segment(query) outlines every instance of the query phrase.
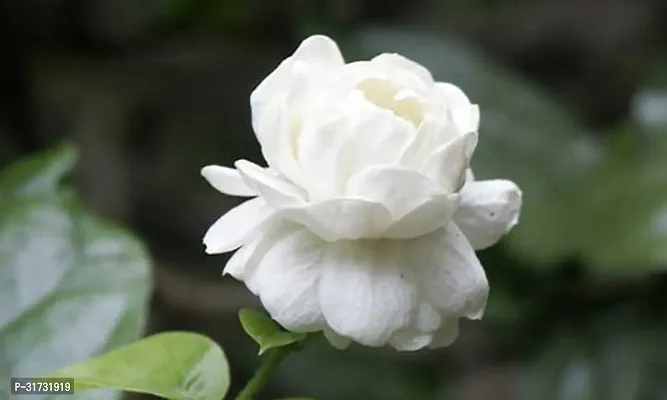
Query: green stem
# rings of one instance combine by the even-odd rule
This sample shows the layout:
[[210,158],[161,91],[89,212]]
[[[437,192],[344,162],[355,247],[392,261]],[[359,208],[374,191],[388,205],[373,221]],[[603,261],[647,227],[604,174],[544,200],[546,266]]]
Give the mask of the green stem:
[[261,360],[260,366],[251,379],[237,396],[235,400],[252,400],[255,396],[268,382],[270,380],[279,364],[291,353],[298,348],[297,344],[293,344],[268,350],[266,354]]

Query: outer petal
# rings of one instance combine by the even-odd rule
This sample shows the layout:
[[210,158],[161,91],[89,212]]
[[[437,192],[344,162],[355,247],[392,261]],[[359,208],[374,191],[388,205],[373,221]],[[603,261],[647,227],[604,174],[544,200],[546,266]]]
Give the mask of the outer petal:
[[323,330],[323,334],[332,346],[336,348],[341,350],[346,348],[350,345],[351,341],[349,338],[340,335],[333,331],[328,326]]
[[409,330],[407,331],[400,332],[391,337],[389,344],[398,351],[417,351],[429,345],[433,339],[433,335],[429,333],[425,334]]
[[232,168],[215,165],[211,165],[201,168],[201,174],[208,182],[212,186],[217,190],[225,194],[235,196],[256,196],[258,193],[247,186],[238,171]]
[[444,319],[441,325],[438,319],[438,329],[424,333],[417,330],[408,330],[398,333],[391,338],[390,344],[396,349],[400,351],[414,351],[422,349],[426,347],[433,348],[437,348],[449,346],[454,342],[458,335],[459,329],[459,317]]
[[260,198],[254,198],[243,203],[227,212],[215,222],[213,224],[206,233],[203,239],[208,254],[215,254],[228,252],[236,249],[247,242],[260,226],[275,214],[275,210],[268,206],[264,200]]
[[[275,99],[265,107],[261,119],[252,122],[260,142],[262,154],[270,167],[289,179],[296,184],[302,185],[303,181],[302,175],[296,161],[292,146],[298,134],[298,125],[294,120],[294,110],[288,105],[284,95],[276,95]],[[267,132],[260,135],[260,132]]]
[[297,206],[303,203],[306,196],[304,191],[278,174],[269,169],[262,168],[255,164],[245,160],[239,160],[234,164],[249,187],[260,195],[271,205],[277,208],[291,206]]
[[[296,50],[294,54],[286,59],[269,75],[262,81],[252,93],[250,100],[252,112],[253,127],[261,142],[263,136],[272,133],[267,129],[260,129],[259,122],[263,119],[265,110],[278,95],[284,94],[296,85],[308,87],[308,83],[318,83],[318,78],[344,66],[344,61],[336,43],[326,36],[316,35],[304,40]],[[306,82],[295,82],[299,79]]]
[[472,318],[480,318],[485,307],[489,289],[485,273],[474,251],[460,229],[453,223],[449,223],[446,228],[432,233],[422,238],[413,240],[415,247],[413,254],[421,254],[421,259],[414,267],[427,302],[436,308],[443,314],[453,316],[466,316]]
[[299,227],[283,225],[281,229],[275,229],[262,238],[249,259],[244,278],[249,288],[260,297],[262,303],[271,316],[286,329],[297,332],[310,332],[324,329],[325,323],[318,299],[318,285],[322,269],[321,260],[327,244],[307,230]]
[[454,215],[454,220],[475,249],[483,249],[494,244],[513,227],[518,223],[522,201],[522,192],[515,183],[507,180],[487,180],[483,181],[470,181],[466,183],[461,192],[461,205]]
[[334,197],[342,192],[342,188],[345,169],[342,164],[341,150],[347,139],[348,133],[345,119],[340,116],[330,114],[330,109],[325,112],[313,111],[303,122],[301,134],[298,139],[297,144],[296,156],[301,170],[304,176],[304,183],[311,199],[315,201]]
[[299,121],[303,113],[302,108],[315,98],[321,95],[322,89],[327,81],[333,78],[336,72],[343,67],[344,61],[335,42],[324,36],[315,35],[304,40],[292,56],[283,61],[253,92],[250,98],[253,128],[261,145],[263,154],[270,166],[297,184],[302,185],[303,181],[293,153],[293,145],[299,130]]
[[416,306],[417,292],[408,262],[419,254],[400,252],[407,249],[399,243],[379,241],[373,243],[349,242],[340,242],[331,244],[321,261],[325,271],[321,278],[319,294],[322,309],[328,324],[335,332],[367,346],[381,346],[387,343],[394,334],[408,326],[413,308]]
[[326,241],[335,241],[343,239],[351,240],[356,239],[378,237],[391,222],[391,213],[381,204],[358,199],[333,199],[322,202],[310,204],[300,207],[281,210],[281,216],[306,227],[314,233]]
[[466,175],[465,179],[466,183],[469,182],[475,181],[475,178],[473,172],[471,168],[468,168],[466,171]]
[[417,309],[415,326],[417,331],[425,333],[431,333],[435,331],[441,326],[442,318],[439,313],[434,307],[427,303],[421,303]]
[[235,252],[226,264],[223,270],[223,276],[228,274],[238,280],[244,280],[245,270],[260,241],[258,240],[254,240],[244,245]]
[[450,83],[440,82],[436,82],[435,87],[440,96],[444,98],[451,116],[454,122],[461,133],[474,132],[478,131],[480,120],[480,115],[478,105],[473,105],[463,91],[458,87]]
[[417,93],[421,96],[426,96],[434,85],[433,78],[428,70],[415,62],[397,54],[385,53],[378,56],[372,59],[371,63],[375,68],[379,75],[384,75],[386,79],[396,86]]
[[469,132],[454,139],[438,149],[426,159],[422,168],[423,173],[440,184],[444,191],[451,193],[459,191],[462,187],[465,181],[465,175],[472,155],[477,144],[478,137],[476,132]]
[[423,348],[427,346],[432,342],[434,333],[439,330],[441,324],[442,318],[436,309],[427,303],[421,303],[413,312],[412,321],[409,328],[402,331],[398,332],[391,338],[390,343],[394,348],[400,351],[415,351]]
[[373,58],[371,61],[382,66],[409,71],[416,75],[425,83],[430,85],[434,83],[432,75],[424,66],[397,53],[383,53]]
[[458,335],[459,331],[459,318],[447,318],[443,323],[438,331],[433,335],[433,339],[429,346],[431,348],[435,348],[446,347],[450,345],[454,342]]

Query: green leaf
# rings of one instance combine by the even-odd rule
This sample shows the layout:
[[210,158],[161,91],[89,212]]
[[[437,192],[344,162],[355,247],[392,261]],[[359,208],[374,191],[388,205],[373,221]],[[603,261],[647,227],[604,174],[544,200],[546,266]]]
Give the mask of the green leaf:
[[78,157],[76,149],[71,144],[64,144],[47,151],[30,157],[17,163],[11,165],[0,173],[0,200],[6,197],[22,197],[43,194],[54,193],[63,177],[73,169]]
[[517,400],[543,399],[548,400],[624,400],[664,398],[665,367],[664,325],[639,317],[636,309],[605,311],[593,316],[589,321],[575,329],[556,329],[545,344],[545,349],[532,360],[517,370]]
[[517,399],[522,400],[542,399],[549,400],[585,400],[596,399],[595,394],[594,368],[593,361],[583,345],[568,332],[554,336],[547,349],[521,371],[517,380]]
[[259,353],[260,355],[269,349],[289,345],[301,341],[306,338],[306,334],[302,333],[294,333],[283,330],[278,324],[265,314],[255,310],[249,309],[241,309],[239,312],[239,318],[244,331],[260,346]]
[[175,400],[220,400],[224,397],[229,387],[230,380],[228,363],[222,350],[213,340],[199,334],[184,332],[167,332],[148,337],[90,360],[47,374],[48,377],[74,377],[76,391],[94,388],[112,388],[132,392],[145,393]]
[[449,36],[429,33],[407,28],[397,29],[373,28],[354,33],[350,38],[354,58],[368,58],[383,52],[397,52],[426,66],[437,80],[451,82],[462,88],[474,103],[479,104],[481,111],[480,141],[472,162],[477,179],[510,179],[516,182],[524,192],[524,203],[520,223],[508,238],[509,245],[533,265],[549,265],[548,261],[556,260],[572,255],[576,250],[577,239],[571,228],[579,222],[571,211],[572,205],[572,188],[579,187],[580,175],[595,159],[595,146],[581,133],[582,129],[569,113],[547,94],[503,68],[473,49]]
[[582,254],[589,268],[599,273],[610,274],[639,274],[667,268],[667,183],[667,137],[640,137],[636,130],[627,127],[615,135],[615,139],[606,150],[605,160],[589,173],[589,186],[587,196],[580,199],[580,214],[586,222],[579,227],[578,232]]
[[[0,363],[10,376],[35,376],[90,357],[136,340],[143,330],[150,287],[150,261],[144,246],[131,234],[86,212],[71,194],[63,193],[58,187],[58,181],[71,166],[75,152],[66,146],[39,156],[35,156],[0,173],[0,253]],[[115,394],[109,391],[97,393],[97,399],[117,398]]]

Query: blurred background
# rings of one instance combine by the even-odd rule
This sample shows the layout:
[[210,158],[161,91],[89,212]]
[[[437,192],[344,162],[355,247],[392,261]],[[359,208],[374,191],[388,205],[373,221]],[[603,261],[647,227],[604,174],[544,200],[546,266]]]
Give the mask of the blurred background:
[[260,304],[242,285],[220,275],[227,256],[206,257],[200,239],[210,224],[237,201],[213,191],[198,174],[204,164],[230,165],[236,158],[262,159],[250,126],[249,93],[307,34],[326,33],[338,41],[347,60],[365,58],[381,52],[399,52],[427,66],[437,79],[458,84],[481,109],[480,145],[472,164],[479,179],[499,177],[515,180],[524,190],[525,204],[520,226],[500,244],[480,254],[492,287],[486,318],[480,322],[464,322],[459,338],[451,348],[407,354],[357,347],[341,353],[324,344],[307,349],[287,360],[262,399],[298,394],[323,400],[476,399],[667,400],[667,2],[660,0],[322,0],[3,0],[0,4],[0,163],[4,166],[69,140],[81,152],[73,180],[85,206],[97,215],[128,227],[147,244],[154,267],[147,333],[176,329],[205,332],[223,345],[232,365],[233,393],[247,380],[257,364],[256,345],[240,331],[236,311]]

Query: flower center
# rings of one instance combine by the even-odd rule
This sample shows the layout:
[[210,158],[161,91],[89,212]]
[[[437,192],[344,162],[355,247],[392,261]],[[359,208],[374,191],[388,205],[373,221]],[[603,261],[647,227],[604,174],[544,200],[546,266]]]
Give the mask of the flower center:
[[379,107],[393,111],[395,115],[411,122],[416,128],[421,124],[423,117],[422,107],[419,101],[419,97],[416,92],[406,89],[401,89],[389,82],[376,78],[369,78],[360,83],[357,88],[362,91],[366,99]]

